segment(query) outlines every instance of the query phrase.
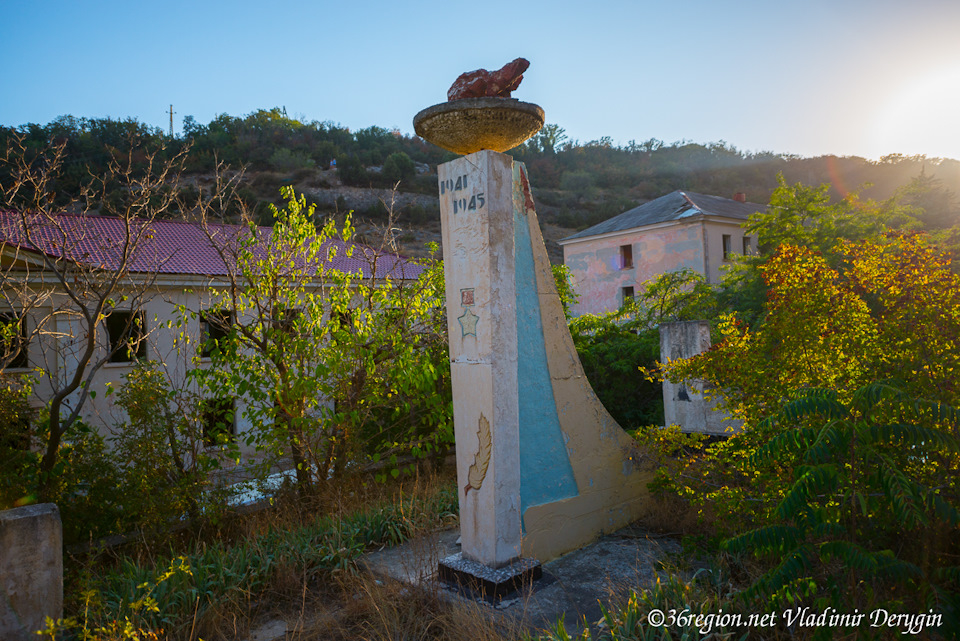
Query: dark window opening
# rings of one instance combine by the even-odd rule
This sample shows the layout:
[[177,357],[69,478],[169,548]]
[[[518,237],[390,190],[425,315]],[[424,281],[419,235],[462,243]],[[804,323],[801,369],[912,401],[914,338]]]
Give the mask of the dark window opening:
[[723,261],[729,261],[733,252],[732,247],[732,240],[731,235],[727,234],[722,234],[722,239]]
[[202,402],[201,413],[201,418],[203,426],[203,435],[204,443],[208,446],[222,445],[232,441],[236,434],[234,404],[232,399],[207,399]]
[[633,258],[632,245],[622,245],[620,248],[620,257],[621,269],[633,268]]
[[146,326],[143,312],[123,311],[114,310],[106,319],[106,326],[109,337],[109,347],[111,351],[110,362],[128,362],[146,357]]
[[28,452],[31,448],[32,437],[31,430],[31,418],[32,412],[25,402],[20,406],[10,406],[3,408],[3,416],[5,424],[0,430],[0,452]]
[[634,297],[634,286],[627,286],[622,288],[622,305],[627,305]]
[[743,252],[742,250],[743,255],[752,255],[752,247],[751,238],[748,236],[744,236],[742,240],[742,246]]
[[200,318],[201,326],[201,357],[210,357],[213,351],[219,346],[219,342],[230,334],[231,328],[233,324],[233,314],[225,311],[213,311],[202,314]]
[[278,306],[273,309],[272,320],[273,329],[288,335],[293,334],[296,321],[302,315],[302,310],[297,308],[286,308]]
[[12,314],[0,314],[0,347],[2,351],[0,358],[5,362],[7,368],[29,368],[28,355],[28,345],[25,319],[18,319]]

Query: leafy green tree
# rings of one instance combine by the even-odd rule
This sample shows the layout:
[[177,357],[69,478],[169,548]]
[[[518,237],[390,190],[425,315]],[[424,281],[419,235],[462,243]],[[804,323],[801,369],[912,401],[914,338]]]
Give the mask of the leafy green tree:
[[156,362],[140,361],[125,377],[125,381],[116,394],[116,405],[126,413],[126,419],[112,429],[112,462],[117,468],[125,530],[146,528],[160,532],[170,522],[189,514],[193,518],[200,517],[201,507],[209,517],[216,509],[216,494],[210,486],[210,473],[219,467],[218,461],[207,452],[198,418],[188,408],[197,407],[193,395],[172,389],[166,374]]
[[[585,315],[569,319],[570,331],[588,379],[601,401],[615,419],[626,428],[632,429],[650,425],[660,425],[663,421],[662,386],[647,373],[655,367],[660,354],[659,324],[668,321],[691,320],[708,316],[713,306],[713,294],[701,275],[691,270],[681,270],[662,275],[650,282],[638,296],[628,301],[618,310],[601,315]],[[555,269],[555,277],[559,283],[566,273]],[[558,287],[562,300],[571,294]]]
[[[248,231],[233,243],[217,241],[217,227],[208,225],[212,242],[218,243],[229,272],[229,287],[214,293],[209,315],[218,314],[224,336],[208,346],[212,366],[194,369],[192,374],[212,398],[244,398],[244,415],[254,427],[246,441],[265,455],[267,464],[289,455],[296,470],[298,486],[303,493],[344,472],[348,463],[386,456],[394,462],[399,454],[422,456],[436,453],[452,439],[449,387],[449,362],[442,337],[442,275],[438,269],[417,268],[371,247],[353,245],[350,218],[339,229],[331,219],[318,230],[314,225],[314,208],[285,187],[286,208],[274,210],[275,224],[268,233],[249,222]],[[344,271],[332,265],[336,256],[353,258],[357,269]],[[392,271],[406,268],[406,279]]]
[[567,139],[565,130],[556,124],[548,123],[543,126],[526,144],[527,148],[538,153],[548,155],[555,155],[559,150],[561,146]]
[[[720,324],[721,341],[708,352],[663,366],[670,380],[703,379],[722,391],[727,410],[744,421],[743,431],[693,457],[660,481],[684,498],[722,534],[735,535],[730,548],[776,553],[777,560],[751,593],[781,599],[802,595],[836,607],[890,604],[903,608],[927,607],[922,599],[941,600],[957,589],[955,530],[960,499],[957,413],[952,409],[960,400],[960,278],[951,272],[949,259],[920,234],[891,234],[857,242],[838,240],[833,247],[837,268],[821,252],[785,244],[759,267],[768,288],[764,317],[751,328],[729,315]],[[744,523],[750,523],[757,529],[744,535]]]
[[[871,383],[855,391],[845,404],[835,390],[806,388],[767,421],[779,431],[751,457],[750,462],[764,467],[787,460],[796,461],[790,481],[770,520],[774,521],[724,542],[727,550],[772,556],[774,564],[748,588],[744,595],[769,598],[774,608],[800,602],[804,596],[826,594],[832,607],[868,611],[879,606],[906,608],[917,602],[938,603],[956,615],[959,566],[947,537],[960,523],[955,493],[942,491],[944,482],[955,485],[922,462],[960,456],[960,441],[955,432],[960,426],[960,412],[949,406],[915,400],[888,383]],[[920,541],[920,545],[903,545],[902,538],[906,532]]]
[[[148,336],[137,314],[120,314],[118,307],[140,310],[155,293],[154,283],[162,262],[146,267],[136,266],[137,278],[130,278],[138,252],[151,238],[150,222],[176,210],[176,187],[183,161],[183,151],[169,159],[134,136],[125,142],[128,152],[114,156],[106,173],[93,179],[83,190],[83,201],[74,203],[77,210],[89,214],[99,204],[99,212],[116,216],[124,223],[119,239],[92,238],[77,231],[65,216],[55,196],[62,171],[67,164],[66,142],[35,151],[22,136],[11,139],[0,164],[6,172],[1,204],[9,211],[3,222],[3,236],[8,239],[14,259],[0,269],[0,306],[11,326],[27,329],[23,344],[35,339],[49,341],[50,348],[39,351],[48,401],[43,430],[38,432],[41,451],[35,491],[42,501],[54,498],[62,442],[83,427],[80,417],[91,394],[90,385],[98,371],[120,352],[137,352]],[[108,128],[115,134],[139,129],[134,123],[106,123],[95,121],[93,127]],[[121,339],[104,346],[102,339],[110,322],[114,324]],[[62,340],[63,327],[69,327],[74,339],[72,345]],[[25,261],[22,254],[29,247],[44,247]],[[109,258],[88,259],[92,252]]]
[[596,195],[595,179],[593,175],[585,170],[577,170],[575,171],[564,172],[561,178],[560,185],[562,189],[573,192],[579,200],[590,199]]
[[337,157],[337,174],[343,184],[353,186],[368,186],[370,179],[368,174],[359,157],[353,154]]
[[579,297],[574,288],[571,279],[571,271],[566,265],[561,264],[557,265],[550,265],[562,307],[568,323],[573,319],[572,311],[572,307],[579,301]]
[[406,183],[414,177],[416,172],[416,168],[414,163],[407,154],[401,151],[390,154],[384,162],[382,169],[382,174],[391,184]]
[[758,236],[764,253],[769,254],[784,243],[812,249],[831,255],[834,248],[841,240],[854,241],[877,237],[886,230],[916,227],[916,219],[908,209],[903,207],[896,198],[882,203],[861,199],[855,192],[836,202],[831,202],[828,184],[813,187],[801,184],[788,185],[781,172],[777,177],[778,186],[773,193],[766,211],[752,215],[744,229],[749,233]]
[[35,488],[29,487],[29,479],[35,475],[36,455],[30,450],[35,443],[32,424],[35,419],[29,403],[34,381],[32,377],[25,375],[15,376],[0,373],[0,469],[4,470],[0,478],[0,509],[12,508]]
[[302,152],[296,152],[282,147],[277,149],[269,158],[268,163],[275,169],[280,172],[289,173],[304,169],[312,168],[316,165],[309,156]]

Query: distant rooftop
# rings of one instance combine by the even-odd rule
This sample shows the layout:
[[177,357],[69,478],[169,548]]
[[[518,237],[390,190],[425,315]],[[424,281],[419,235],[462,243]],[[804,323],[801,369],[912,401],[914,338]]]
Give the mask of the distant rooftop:
[[[30,243],[27,238],[20,216],[16,212],[0,211],[0,243],[10,245],[91,266],[113,269],[121,262],[127,233],[124,219],[112,216],[61,214],[50,217],[28,216]],[[239,238],[248,233],[248,228],[238,225],[210,225],[212,240],[199,224],[178,221],[133,219],[133,229],[149,228],[129,262],[129,272],[188,275],[223,276],[228,274],[227,266],[219,250],[237,244]],[[354,243],[352,255],[347,257],[348,243],[331,239],[326,246],[337,248],[334,257],[325,267],[369,277],[375,257],[378,275],[396,278],[417,278],[424,270],[423,266],[393,254],[375,255],[375,249]],[[266,241],[272,232],[271,227],[257,227],[257,233]]]
[[649,225],[698,216],[718,216],[741,220],[745,220],[753,213],[765,211],[767,206],[748,202],[678,190],[634,208],[580,232],[562,239],[561,243],[578,239],[637,228]]

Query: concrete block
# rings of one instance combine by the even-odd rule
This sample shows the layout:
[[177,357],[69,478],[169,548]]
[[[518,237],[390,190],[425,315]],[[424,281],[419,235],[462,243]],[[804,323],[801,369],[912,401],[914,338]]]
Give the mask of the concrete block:
[[4,597],[0,603],[0,639],[7,641],[24,641],[37,639],[36,631],[44,627],[45,617],[60,619],[63,614],[63,573],[61,520],[56,504],[49,503],[0,511],[0,588]]
[[[713,390],[709,402],[704,396],[704,383],[698,380],[677,382],[665,380],[663,384],[665,425],[679,425],[684,432],[696,432],[714,435],[729,435],[741,430],[742,421],[732,419],[729,414],[718,408],[720,400],[719,390]],[[660,340],[661,362],[666,363],[671,360],[690,358],[709,349],[711,345],[709,321],[685,321],[660,324]]]

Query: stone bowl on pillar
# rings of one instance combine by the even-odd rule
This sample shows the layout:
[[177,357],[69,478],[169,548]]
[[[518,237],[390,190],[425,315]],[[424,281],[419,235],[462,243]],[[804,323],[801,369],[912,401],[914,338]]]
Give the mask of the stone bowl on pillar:
[[491,97],[461,99],[443,103],[424,109],[414,117],[414,129],[419,136],[431,143],[448,151],[463,155],[485,150],[504,152],[521,144],[538,132],[544,123],[544,111],[539,106],[509,98]]

